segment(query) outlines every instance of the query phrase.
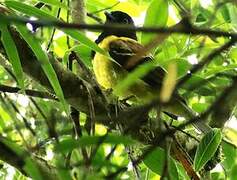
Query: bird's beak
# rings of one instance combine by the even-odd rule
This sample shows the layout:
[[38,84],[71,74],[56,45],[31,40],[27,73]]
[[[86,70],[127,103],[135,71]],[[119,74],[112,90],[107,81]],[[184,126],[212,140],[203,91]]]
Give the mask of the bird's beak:
[[106,17],[106,21],[107,20],[111,22],[115,21],[115,19],[112,15],[112,14],[106,11],[104,13]]

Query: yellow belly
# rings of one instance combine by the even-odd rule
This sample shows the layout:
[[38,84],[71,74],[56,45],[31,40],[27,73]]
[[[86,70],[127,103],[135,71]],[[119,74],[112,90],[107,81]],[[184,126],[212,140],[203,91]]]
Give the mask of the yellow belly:
[[[96,53],[94,58],[93,61],[93,69],[98,83],[105,89],[112,89],[117,83],[121,78],[122,74],[124,74],[121,68],[110,59],[106,56],[99,53]],[[98,44],[98,46],[106,51],[108,51],[109,43],[118,38],[115,36],[108,36],[110,37],[105,38],[102,42]]]
[[[120,82],[125,78],[128,73],[127,71],[121,68],[121,67],[106,56],[99,53],[96,53],[94,58],[93,61],[93,68],[97,81],[102,88],[106,90],[109,89],[113,89]],[[155,91],[151,89],[150,86],[145,83],[141,80],[139,80],[139,81],[135,83],[124,92],[121,94],[115,94],[121,98],[125,98],[132,95],[139,99],[143,101],[150,101],[153,97],[154,99],[154,94],[158,94],[153,92]],[[115,36],[110,36],[106,38],[98,45],[98,46],[106,51],[108,51],[109,43],[118,38]]]

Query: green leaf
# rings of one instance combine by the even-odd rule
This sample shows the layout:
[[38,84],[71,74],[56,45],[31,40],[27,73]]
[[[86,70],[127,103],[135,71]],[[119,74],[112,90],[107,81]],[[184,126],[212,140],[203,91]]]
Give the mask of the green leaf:
[[63,104],[65,111],[68,112],[67,104],[64,98],[63,92],[62,90],[56,74],[53,68],[45,51],[42,49],[39,41],[31,35],[30,35],[29,31],[24,27],[26,26],[18,25],[16,26],[17,30],[28,44],[31,48],[37,58],[40,62],[44,72],[53,88],[55,93]]
[[7,124],[10,118],[11,118],[9,114],[5,111],[5,110],[1,105],[0,110],[0,120],[1,118],[0,123],[0,128],[1,126],[0,130],[0,134],[1,133],[5,131],[3,130],[7,128]]
[[237,178],[237,164],[234,164],[234,165],[231,170],[230,175],[230,180],[236,180]]
[[14,142],[5,138],[0,137],[2,138],[0,138],[1,143],[3,143],[8,147],[19,156],[23,156],[27,154],[27,153],[24,149]]
[[92,41],[88,38],[82,33],[78,31],[74,30],[65,29],[61,29],[64,33],[68,35],[74,39],[78,41],[82,44],[88,47],[93,50],[102,54],[108,56],[106,52],[102,49],[94,42]]
[[61,152],[67,152],[71,151],[76,148],[81,147],[85,147],[98,144],[99,143],[119,144],[130,145],[135,143],[135,141],[125,136],[120,136],[112,134],[111,135],[103,136],[86,136],[82,137],[78,140],[72,139],[66,139],[62,141],[57,145],[56,146],[56,151]]
[[67,180],[65,179],[69,180],[73,179],[70,174],[70,169],[66,168],[61,168],[64,167],[65,167],[65,157],[64,157],[60,154],[58,155],[54,158],[55,160],[56,167],[57,169],[57,173],[59,177],[59,180]]
[[160,62],[159,60],[159,64],[166,69],[167,69],[169,64],[176,63],[177,65],[178,74],[178,78],[179,78],[187,74],[188,70],[191,68],[191,64],[185,59],[181,58],[174,58],[176,59],[167,60],[167,59]]
[[226,175],[224,173],[220,172],[215,172],[211,173],[211,179],[214,180],[226,180],[225,176],[226,178]]
[[193,110],[199,113],[204,112],[209,106],[209,104],[207,103],[196,103],[192,104],[192,106]]
[[237,148],[235,146],[228,143],[224,141],[222,143],[222,151],[224,155],[224,157],[225,157],[223,162],[222,163],[224,167],[227,171],[230,171],[232,169],[233,165],[235,165],[237,159],[236,158],[237,152]]
[[77,55],[78,56],[79,56],[85,65],[89,68],[93,67],[92,66],[91,57],[91,49],[90,49],[86,46],[79,44],[81,45],[77,45],[73,47],[67,51],[66,51],[63,60],[64,58],[64,62],[65,64],[68,60],[68,57],[71,51],[75,51]]
[[24,170],[26,171],[30,178],[31,177],[33,179],[38,180],[42,180],[44,179],[42,175],[41,174],[40,169],[36,163],[29,157],[28,156],[25,160]]
[[229,11],[227,5],[223,5],[222,7],[221,5],[220,11],[223,17],[226,22],[230,22],[230,16]]
[[[168,1],[166,0],[153,0],[150,4],[146,12],[146,14],[145,21],[143,26],[147,27],[150,26],[157,26],[161,27],[166,25],[168,17]],[[150,35],[146,33],[142,33],[141,40],[142,44],[146,44],[150,42],[154,36],[155,35]]]
[[237,57],[237,47],[232,47],[234,48],[231,48],[229,52],[230,58],[234,60],[236,63]]
[[38,18],[44,18],[48,20],[58,20],[55,17],[35,7],[31,6],[28,5],[18,1],[7,1],[3,2],[7,5],[7,7],[11,8],[25,14],[30,16],[34,16]]
[[87,0],[86,2],[86,6],[89,8],[93,8],[91,7],[98,9],[106,8],[111,5],[100,2],[102,1],[96,0]]
[[[54,21],[59,21],[58,19],[51,15],[35,7],[30,6],[16,1],[6,1],[5,3],[8,7],[12,8],[29,16],[34,16],[41,19],[43,21],[42,17],[43,18],[46,19],[46,20],[49,24],[51,19],[52,23],[50,24],[54,24],[56,22]],[[102,54],[107,55],[107,53],[102,49],[94,42],[91,40],[86,36],[84,34],[77,30],[63,29],[61,28],[59,29],[68,35],[82,44],[88,47],[93,50]]]
[[181,180],[189,180],[190,179],[188,175],[187,174],[186,170],[184,168],[179,162],[175,161],[174,161],[178,172],[179,178]]
[[211,70],[206,71],[204,75],[206,77],[214,76],[218,73],[229,72],[232,70],[235,70],[237,68],[237,64],[228,64],[230,65],[222,66],[224,65],[216,66],[209,69]]
[[[146,166],[154,172],[159,175],[162,175],[163,169],[165,164],[166,154],[164,150],[160,148],[156,148],[150,153],[147,156],[143,161]],[[181,168],[183,173],[184,171],[182,167],[183,166],[178,165],[179,171],[177,168],[175,160],[173,158],[169,157],[168,159],[169,165],[168,163],[169,172],[168,170],[171,179],[182,179],[184,178],[180,178],[185,176],[182,172],[182,175],[178,173],[181,171]]]
[[194,90],[194,92],[198,94],[203,96],[207,96],[216,95],[216,90],[214,85],[213,87],[213,84],[208,80],[207,80],[204,78],[198,75],[194,75],[194,73],[189,80],[183,85],[183,88],[187,90],[188,91]]
[[233,27],[235,31],[237,28],[237,17],[236,19],[237,13],[237,7],[230,4],[228,4],[228,8],[231,21],[231,24]]
[[221,130],[217,129],[213,129],[204,136],[201,141],[199,145],[198,146],[195,156],[194,161],[194,168],[196,171],[200,171],[208,161],[212,158],[221,142],[222,138]]
[[2,32],[1,35],[2,42],[8,57],[11,63],[17,79],[19,85],[21,89],[24,89],[23,69],[22,68],[20,60],[18,53],[17,48],[13,39],[6,25],[0,23],[0,31]]
[[30,177],[37,180],[43,180],[41,173],[38,166],[32,159],[28,153],[21,147],[12,141],[9,140],[4,138],[1,138],[0,141],[10,148],[11,150],[17,154],[17,156],[22,157],[22,160],[24,160],[24,164],[25,163],[23,168]]
[[151,70],[155,68],[153,60],[139,66],[133,71],[130,73],[120,82],[114,87],[114,94],[120,95],[125,93],[128,89],[130,87],[136,83],[142,83],[140,78],[144,76]]

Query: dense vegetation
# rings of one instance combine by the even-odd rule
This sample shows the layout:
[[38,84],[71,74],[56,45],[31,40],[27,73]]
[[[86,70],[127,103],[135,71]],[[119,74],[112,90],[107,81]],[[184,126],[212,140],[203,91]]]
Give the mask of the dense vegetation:
[[[120,2],[116,0],[23,0],[3,0],[0,5],[0,160],[0,179],[25,179],[29,177],[36,179],[150,179],[237,179],[236,148],[237,129],[236,125],[237,79],[237,49],[235,45],[237,41],[237,4],[235,0],[129,0]],[[104,50],[98,47],[94,41],[100,32],[106,28],[103,23],[105,19],[104,10],[110,11],[119,10],[128,13],[135,19],[138,41],[146,47],[144,51],[151,53],[155,61],[143,65],[116,86],[116,91],[123,91],[153,68],[159,66],[163,67],[167,72],[162,91],[153,101],[147,104],[138,103],[134,104],[128,100],[119,101],[109,92],[101,91],[94,77],[92,66],[91,50],[109,56]],[[187,106],[198,113],[190,119],[178,118],[166,113],[162,113],[162,107],[165,106],[164,99],[169,99],[174,89],[185,98]],[[192,125],[195,121],[208,124],[213,129],[205,133],[198,132]],[[110,27],[130,31],[129,27],[114,27]]]

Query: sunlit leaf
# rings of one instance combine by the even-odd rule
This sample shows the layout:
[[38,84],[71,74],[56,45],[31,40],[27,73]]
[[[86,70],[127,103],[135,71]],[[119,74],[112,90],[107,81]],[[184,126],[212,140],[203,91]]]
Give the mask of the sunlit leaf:
[[67,113],[67,106],[66,102],[64,98],[63,92],[62,90],[56,74],[49,60],[48,56],[44,50],[41,47],[40,43],[31,35],[29,33],[25,27],[20,25],[17,25],[17,29],[18,31],[31,48],[37,58],[41,63],[42,68],[46,75],[54,90],[54,91],[60,100],[63,104],[65,110]]
[[[147,26],[157,26],[161,27],[166,25],[168,17],[168,1],[166,0],[153,0],[150,4],[146,12],[146,15],[144,24],[145,28]],[[142,33],[142,37],[141,40],[142,44],[146,44],[150,42],[154,36],[153,34],[153,36],[146,33]]]
[[230,171],[235,164],[237,159],[236,157],[237,153],[237,148],[233,145],[226,142],[222,142],[222,147],[223,153],[225,157],[223,162],[222,163],[224,167],[227,171]]
[[[41,19],[41,21],[44,17],[47,21],[52,20],[52,24],[53,23],[56,21],[58,21],[58,19],[51,15],[35,7],[30,6],[20,2],[14,1],[5,1],[6,5],[10,7],[29,16],[33,16]],[[105,52],[105,51],[98,47],[98,45],[87,37],[84,34],[79,31],[75,30],[65,29],[61,28],[62,31],[74,39],[78,41],[88,47],[97,52],[99,52],[102,54],[107,55]]]
[[195,156],[194,161],[194,168],[196,171],[200,171],[208,161],[212,158],[221,142],[222,137],[221,132],[219,129],[213,129],[204,136],[201,141],[199,145],[198,146]]
[[20,60],[18,53],[17,48],[14,41],[11,36],[10,32],[8,30],[7,26],[3,24],[0,24],[0,30],[2,33],[1,40],[2,38],[3,45],[10,61],[12,65],[17,79],[20,87],[23,89],[25,89],[24,88],[23,69],[22,68]]
[[119,84],[114,87],[114,93],[120,95],[124,93],[128,90],[128,88],[137,83],[142,83],[140,78],[144,76],[151,70],[155,68],[154,63],[155,62],[150,61],[138,67],[133,71],[126,76]]

